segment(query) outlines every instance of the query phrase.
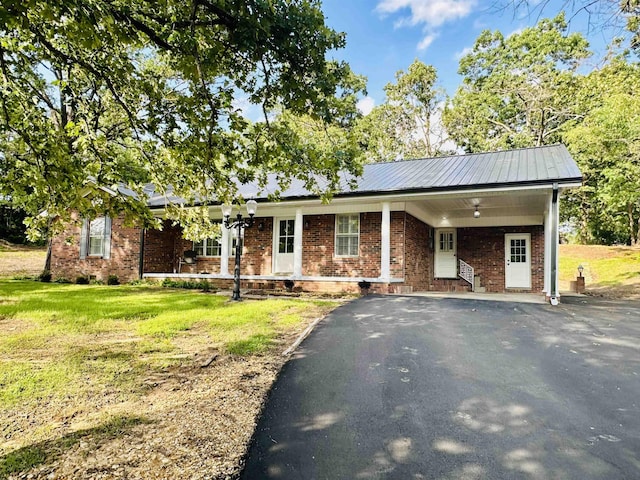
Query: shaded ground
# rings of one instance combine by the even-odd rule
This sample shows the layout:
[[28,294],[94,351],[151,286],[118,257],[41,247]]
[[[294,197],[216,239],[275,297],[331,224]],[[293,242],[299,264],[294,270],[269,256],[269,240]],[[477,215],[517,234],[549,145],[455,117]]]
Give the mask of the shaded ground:
[[282,371],[258,426],[243,477],[283,479],[616,479],[640,478],[640,304],[576,297],[558,307],[503,302],[405,297],[367,297],[338,308],[326,318]]

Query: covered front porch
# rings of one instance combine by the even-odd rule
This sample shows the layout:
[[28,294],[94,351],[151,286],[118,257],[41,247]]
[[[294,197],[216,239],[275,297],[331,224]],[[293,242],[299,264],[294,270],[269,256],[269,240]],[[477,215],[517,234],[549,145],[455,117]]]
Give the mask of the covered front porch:
[[[313,291],[358,291],[358,281],[371,282],[372,290],[387,293],[407,293],[413,291],[470,291],[543,293],[548,297],[557,298],[557,224],[558,190],[548,184],[532,187],[471,189],[464,191],[443,191],[335,198],[330,205],[323,204],[318,200],[293,200],[274,203],[261,202],[253,226],[244,231],[239,242],[231,230],[222,227],[222,237],[213,245],[197,245],[182,238],[179,231],[163,232],[165,248],[173,252],[172,258],[160,265],[145,257],[143,277],[151,279],[174,278],[204,279],[223,284],[233,280],[234,255],[236,244],[242,247],[241,278],[244,286],[270,284],[291,280],[300,288]],[[183,263],[184,252],[198,247],[200,253],[192,264]],[[220,206],[210,206],[210,218],[222,220]]]

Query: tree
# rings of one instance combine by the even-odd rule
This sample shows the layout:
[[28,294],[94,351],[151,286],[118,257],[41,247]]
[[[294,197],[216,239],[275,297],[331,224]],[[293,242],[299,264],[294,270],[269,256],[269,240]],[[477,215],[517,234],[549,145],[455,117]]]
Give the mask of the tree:
[[640,102],[637,93],[640,89],[640,65],[627,63],[623,58],[616,58],[604,68],[593,72],[584,80],[581,97],[586,113],[583,120],[568,129],[563,138],[582,170],[585,186],[579,191],[571,193],[567,200],[569,218],[578,220],[580,225],[581,241],[588,242],[608,243],[621,241],[636,245],[640,243]]
[[455,142],[470,152],[544,145],[557,142],[564,124],[576,116],[573,103],[573,95],[578,77],[575,72],[581,61],[590,55],[587,42],[580,34],[566,34],[567,25],[562,13],[555,18],[542,20],[535,26],[505,38],[501,32],[483,31],[476,41],[472,51],[461,59],[459,72],[463,77],[463,83],[445,109],[443,119],[447,130]]
[[[561,2],[560,9],[572,12],[572,17],[581,13],[586,15],[589,28],[596,30],[609,30],[614,35],[620,35],[621,29],[626,28],[630,35],[630,45],[636,52],[640,52],[640,0],[573,0]],[[529,15],[541,16],[546,15],[548,10],[555,8],[555,4],[547,0],[543,1],[519,0],[507,0],[501,2],[497,2],[497,6],[509,7],[516,11],[526,10]]]
[[373,109],[370,114],[360,120],[358,128],[369,161],[394,160],[399,157],[410,158],[432,157],[443,154],[443,148],[447,139],[439,121],[444,99],[444,90],[436,86],[437,72],[434,67],[415,60],[409,67],[407,72],[401,71],[396,72],[396,83],[390,83],[385,86],[386,99],[383,104]]
[[[364,88],[363,79],[354,75],[346,63],[325,61],[327,51],[345,46],[344,35],[327,28],[318,0],[285,1],[231,0],[167,0],[163,2],[95,0],[24,0],[2,2],[0,12],[0,193],[28,212],[32,235],[68,220],[72,209],[86,215],[122,213],[151,222],[152,217],[144,202],[145,185],[151,181],[158,191],[184,198],[187,206],[213,197],[221,201],[237,200],[236,182],[255,181],[263,186],[268,173],[277,172],[284,183],[298,177],[330,194],[339,186],[338,168],[357,175],[359,166],[354,148],[338,153],[327,151],[306,156],[303,163],[293,156],[305,151],[303,138],[291,132],[291,123],[273,117],[275,109],[312,118],[327,128],[350,129],[356,118],[356,93]],[[245,119],[238,104],[244,100],[262,107],[264,119],[254,124]],[[187,223],[197,220],[182,206],[174,204],[168,213]],[[138,197],[121,194],[118,185],[131,189]]]

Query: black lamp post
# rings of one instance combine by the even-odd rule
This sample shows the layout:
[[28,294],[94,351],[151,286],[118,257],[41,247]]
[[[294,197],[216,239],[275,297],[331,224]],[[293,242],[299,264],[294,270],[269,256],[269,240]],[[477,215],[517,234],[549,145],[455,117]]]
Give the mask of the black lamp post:
[[254,216],[257,210],[257,202],[254,200],[249,200],[246,204],[247,211],[249,218],[243,218],[242,214],[239,211],[235,221],[231,222],[230,217],[232,210],[232,206],[227,204],[221,205],[222,212],[224,219],[224,226],[228,229],[237,229],[236,249],[235,254],[234,281],[234,287],[232,297],[232,299],[237,301],[241,299],[240,294],[240,272],[241,250],[240,241],[242,229],[251,227],[254,222]]

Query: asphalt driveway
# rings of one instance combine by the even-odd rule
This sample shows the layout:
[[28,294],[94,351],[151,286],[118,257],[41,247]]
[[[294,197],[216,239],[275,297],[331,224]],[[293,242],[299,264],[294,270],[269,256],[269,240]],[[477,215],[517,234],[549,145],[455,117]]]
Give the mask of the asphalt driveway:
[[338,308],[322,322],[285,367],[274,388],[256,432],[243,475],[245,479],[579,479],[640,479],[640,304],[572,299],[558,307],[506,302],[415,297],[388,297],[370,296]]

